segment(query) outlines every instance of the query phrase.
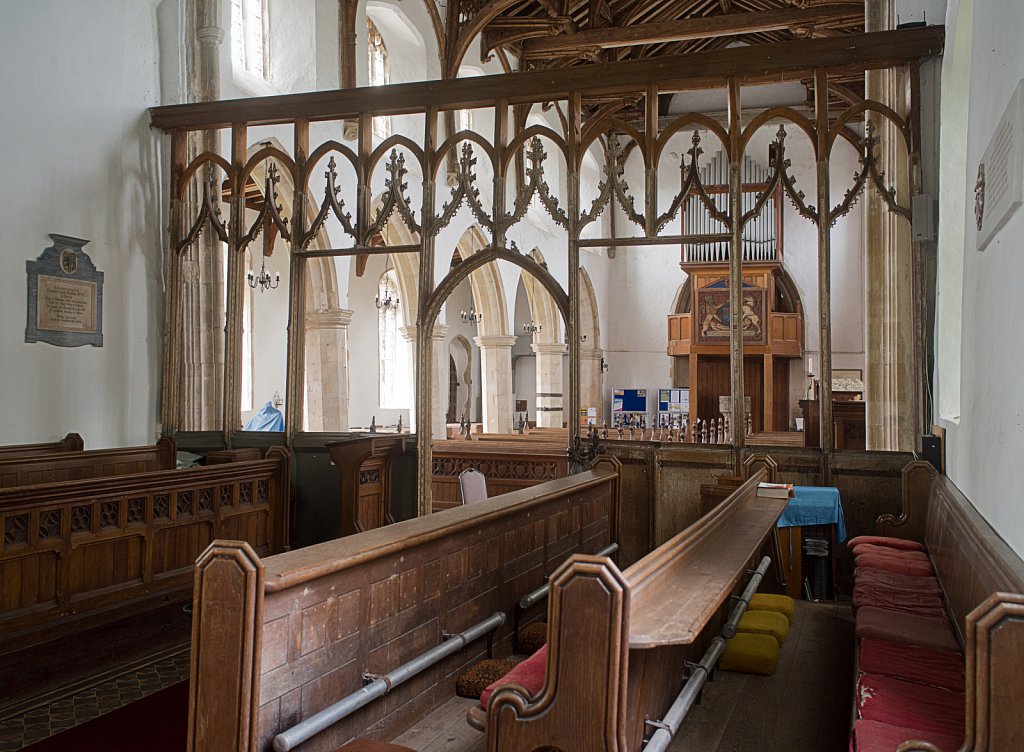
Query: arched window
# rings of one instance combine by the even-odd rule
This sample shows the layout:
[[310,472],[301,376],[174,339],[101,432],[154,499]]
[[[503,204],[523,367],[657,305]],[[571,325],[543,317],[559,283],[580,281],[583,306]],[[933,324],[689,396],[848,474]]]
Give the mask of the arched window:
[[237,71],[242,71],[265,79],[267,75],[267,67],[266,0],[231,0],[231,40],[233,68]]
[[391,268],[380,277],[377,301],[378,310],[379,356],[379,403],[382,408],[400,407],[402,380],[399,372],[402,365],[398,349],[398,333],[401,326],[397,278],[395,270]]
[[[369,69],[369,86],[384,86],[390,83],[388,52],[382,36],[372,20],[367,17],[368,37]],[[382,140],[391,135],[390,117],[382,116],[373,118],[373,134]]]

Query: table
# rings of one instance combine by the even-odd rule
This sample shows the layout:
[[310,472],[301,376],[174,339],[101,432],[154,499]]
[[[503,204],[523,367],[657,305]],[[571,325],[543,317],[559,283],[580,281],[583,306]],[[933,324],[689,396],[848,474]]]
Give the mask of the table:
[[794,486],[794,493],[778,522],[781,564],[786,580],[787,594],[794,598],[803,598],[804,560],[802,547],[805,527],[824,525],[829,526],[829,566],[832,584],[829,595],[834,597],[835,567],[835,545],[846,540],[846,532],[839,490],[833,487]]

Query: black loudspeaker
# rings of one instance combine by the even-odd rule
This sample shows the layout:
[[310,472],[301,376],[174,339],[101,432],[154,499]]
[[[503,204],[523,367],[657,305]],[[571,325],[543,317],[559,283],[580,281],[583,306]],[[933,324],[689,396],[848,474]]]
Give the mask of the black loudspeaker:
[[939,473],[944,472],[943,463],[943,449],[941,437],[932,435],[924,435],[922,438],[922,445],[921,458],[934,466]]

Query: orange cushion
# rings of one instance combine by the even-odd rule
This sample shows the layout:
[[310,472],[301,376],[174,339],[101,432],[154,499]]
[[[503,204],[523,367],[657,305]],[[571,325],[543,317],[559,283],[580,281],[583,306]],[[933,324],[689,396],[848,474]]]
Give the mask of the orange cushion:
[[847,541],[847,547],[851,551],[862,544],[868,544],[884,546],[897,549],[916,551],[924,551],[926,546],[916,541],[884,536],[861,535],[857,536]]
[[543,687],[546,669],[547,644],[530,657],[516,666],[504,676],[486,687],[480,697],[480,704],[485,710],[493,693],[500,687],[514,684],[523,687],[531,697],[537,695]]

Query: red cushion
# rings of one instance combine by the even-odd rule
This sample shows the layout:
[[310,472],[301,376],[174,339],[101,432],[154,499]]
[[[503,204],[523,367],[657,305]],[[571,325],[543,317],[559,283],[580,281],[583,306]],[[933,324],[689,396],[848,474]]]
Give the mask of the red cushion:
[[948,690],[916,684],[875,674],[863,674],[858,681],[856,701],[858,717],[865,720],[872,720],[893,725],[901,725],[924,732],[934,732],[951,735],[964,734],[965,696]]
[[903,613],[869,606],[859,608],[856,615],[856,635],[858,639],[881,639],[929,649],[960,652],[960,647],[955,636],[951,623],[946,619]]
[[869,567],[857,567],[854,571],[856,584],[864,583],[883,586],[895,590],[905,590],[936,595],[941,595],[942,591],[938,581],[934,576],[915,576],[896,573]]
[[860,642],[858,668],[861,672],[876,674],[946,689],[956,692],[963,692],[965,688],[964,667],[963,657],[957,653],[926,649],[884,640],[864,639]]
[[852,599],[855,611],[864,606],[872,606],[900,612],[943,618],[947,615],[941,597],[937,595],[904,590],[894,590],[881,585],[876,585],[869,583],[857,582],[854,587]]
[[925,548],[923,544],[916,541],[891,537],[881,536],[864,535],[857,536],[847,541],[847,547],[851,551],[862,544],[868,544],[884,546],[891,548],[898,549],[916,551],[924,551]]
[[853,552],[855,559],[868,554],[873,554],[895,558],[904,561],[919,561],[925,563],[930,563],[927,553],[920,551],[910,551],[869,544],[862,544],[854,549]]
[[894,752],[901,743],[909,740],[926,741],[938,747],[943,752],[957,752],[963,743],[963,734],[950,734],[933,731],[925,731],[866,720],[857,720],[854,725],[852,751],[857,752]]
[[856,567],[868,567],[906,575],[926,577],[935,575],[930,563],[902,560],[896,557],[877,554],[863,554],[855,558]]
[[512,684],[519,685],[526,689],[531,697],[537,694],[542,688],[544,683],[546,666],[547,646],[545,645],[526,660],[518,664],[504,676],[486,687],[480,697],[480,706],[486,709],[491,696],[499,687]]

